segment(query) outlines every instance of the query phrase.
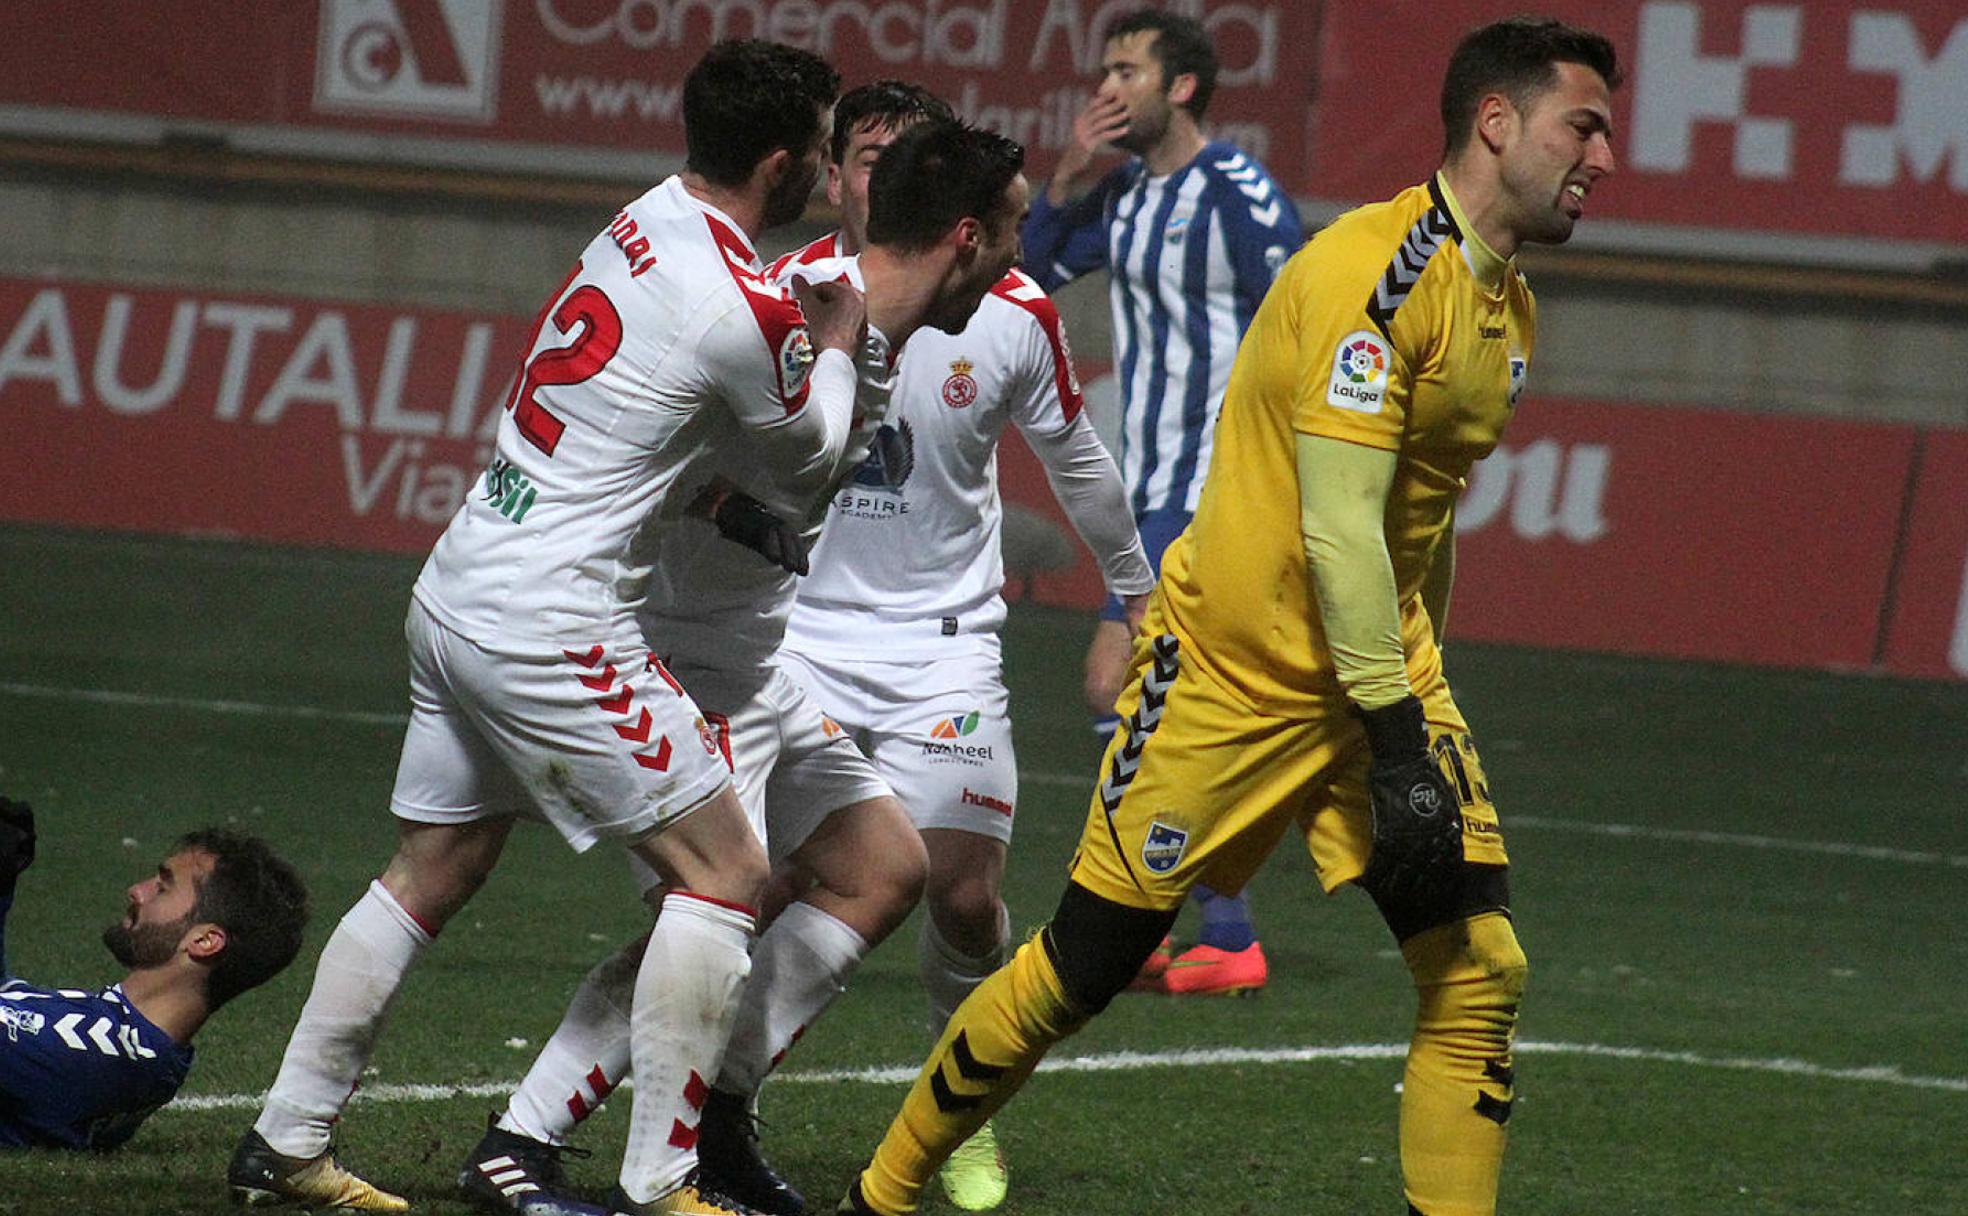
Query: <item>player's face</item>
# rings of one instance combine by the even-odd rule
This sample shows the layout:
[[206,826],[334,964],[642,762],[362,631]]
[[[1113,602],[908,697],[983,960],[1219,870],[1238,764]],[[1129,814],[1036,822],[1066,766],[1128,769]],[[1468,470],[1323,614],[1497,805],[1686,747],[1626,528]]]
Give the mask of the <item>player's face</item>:
[[1021,227],[1029,211],[1030,188],[1022,173],[1012,179],[989,220],[978,222],[977,242],[957,264],[948,287],[932,310],[928,323],[934,328],[953,334],[964,330],[989,290],[1022,261]]
[[1107,43],[1102,64],[1103,77],[1096,94],[1119,102],[1126,109],[1128,124],[1126,132],[1113,140],[1117,146],[1136,154],[1145,154],[1167,134],[1174,108],[1168,97],[1162,65],[1152,49],[1158,35],[1151,30],[1116,37]]
[[171,960],[193,922],[199,888],[214,867],[215,857],[205,850],[193,849],[173,854],[162,861],[154,874],[128,887],[128,906],[124,918],[103,930],[103,942],[120,965],[131,968],[155,967]]
[[856,252],[865,248],[869,210],[868,189],[872,170],[882,150],[896,139],[898,132],[894,127],[871,119],[850,133],[841,162],[829,166],[828,197],[841,211],[842,230],[846,240],[845,252]]
[[819,113],[819,122],[813,139],[803,153],[790,159],[786,171],[767,197],[761,226],[768,229],[793,222],[803,214],[808,199],[819,181],[832,131],[831,109],[822,108]]
[[1613,171],[1609,89],[1603,77],[1582,63],[1557,63],[1557,83],[1531,100],[1527,110],[1519,115],[1513,138],[1503,147],[1502,178],[1518,221],[1515,226],[1520,241],[1554,244],[1566,242],[1586,208],[1586,198],[1599,179]]

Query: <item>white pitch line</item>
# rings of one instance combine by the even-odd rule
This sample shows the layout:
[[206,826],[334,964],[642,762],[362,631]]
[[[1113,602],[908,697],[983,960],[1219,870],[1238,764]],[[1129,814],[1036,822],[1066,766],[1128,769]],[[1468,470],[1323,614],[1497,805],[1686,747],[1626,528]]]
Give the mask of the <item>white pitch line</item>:
[[34,698],[69,700],[103,704],[158,708],[185,709],[244,716],[287,717],[315,720],[344,721],[365,724],[402,726],[408,722],[407,714],[352,710],[336,710],[307,706],[270,704],[241,701],[175,697],[100,689],[76,689],[0,681],[0,694]]
[[[1855,858],[1912,865],[1933,865],[1968,869],[1968,856],[1843,842],[1789,839],[1769,836],[1612,823],[1593,823],[1511,814],[1505,821],[1508,828],[1579,833],[1646,841],[1670,841]],[[239,701],[174,697],[102,689],[79,689],[0,681],[0,695],[146,707],[184,709],[242,716],[284,717],[400,727],[409,720],[406,714]],[[1020,780],[1033,785],[1091,792],[1093,776],[1021,769]]]
[[[1907,864],[1968,868],[1968,856],[1843,842],[1802,840],[1741,833],[1728,833],[1705,830],[1663,828],[1617,823],[1593,823],[1534,816],[1506,814],[1503,821],[1506,830],[1526,828],[1536,831],[1561,831],[1649,841],[1667,841],[1725,845],[1755,849],[1850,857]],[[1092,791],[1092,777],[1021,769],[1019,780],[1036,785]]]
[[[1613,1059],[1717,1070],[1759,1072],[1811,1079],[1887,1085],[1922,1090],[1968,1094],[1968,1078],[1907,1074],[1897,1066],[1831,1067],[1793,1058],[1717,1057],[1699,1053],[1591,1043],[1572,1043],[1531,1040],[1515,1045],[1521,1054]],[[1391,1061],[1406,1058],[1407,1044],[1386,1043],[1263,1049],[1247,1048],[1204,1048],[1157,1052],[1126,1052],[1048,1059],[1040,1064],[1039,1072],[1080,1074],[1170,1068],[1217,1068],[1226,1066]],[[353,1100],[358,1103],[434,1102],[463,1097],[481,1099],[507,1096],[519,1084],[516,1080],[458,1085],[416,1084],[379,1084],[359,1089]],[[784,1084],[830,1084],[846,1082],[889,1085],[913,1082],[920,1067],[893,1065],[853,1069],[777,1073],[772,1080]],[[165,1111],[247,1110],[261,1106],[264,1093],[183,1096],[166,1106]]]
[[1844,856],[1909,864],[1968,867],[1968,856],[1847,843],[1801,840],[1758,835],[1687,829],[1673,829],[1614,823],[1592,823],[1531,816],[1508,816],[1505,821],[1507,826],[1591,834],[1613,837],[1728,845],[1757,849]]

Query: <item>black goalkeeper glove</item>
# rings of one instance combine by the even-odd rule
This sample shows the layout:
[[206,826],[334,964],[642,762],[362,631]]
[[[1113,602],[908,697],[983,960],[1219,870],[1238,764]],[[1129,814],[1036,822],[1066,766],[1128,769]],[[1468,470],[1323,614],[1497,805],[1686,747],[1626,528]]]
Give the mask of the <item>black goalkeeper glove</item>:
[[1373,849],[1360,884],[1381,901],[1407,902],[1428,893],[1453,874],[1462,857],[1463,826],[1456,795],[1429,748],[1428,730],[1421,702],[1411,695],[1392,705],[1376,709],[1356,709],[1366,730],[1371,754],[1368,778]]
[[712,520],[723,537],[753,550],[789,573],[803,576],[809,572],[808,552],[799,529],[782,520],[749,495],[734,490],[726,493],[715,503],[711,513]]
[[32,810],[28,804],[0,797],[0,895],[11,895],[18,877],[32,863],[35,853],[35,828]]

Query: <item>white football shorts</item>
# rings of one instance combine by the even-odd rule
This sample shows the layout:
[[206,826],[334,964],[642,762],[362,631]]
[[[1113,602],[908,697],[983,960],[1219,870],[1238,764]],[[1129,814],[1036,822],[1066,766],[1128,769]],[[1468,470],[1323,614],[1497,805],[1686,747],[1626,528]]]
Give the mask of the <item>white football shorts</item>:
[[959,654],[935,660],[887,661],[847,661],[820,659],[788,650],[779,652],[780,665],[808,690],[814,701],[864,748],[918,827],[967,831],[1009,843],[1018,791],[1018,776],[1000,657],[995,652]]
[[485,650],[447,628],[414,599],[406,621],[412,708],[390,805],[395,816],[417,822],[453,825],[512,813],[546,820],[582,852],[601,839],[634,839],[663,828],[707,802],[733,779],[712,725],[684,689],[642,644],[597,639],[587,647],[516,655]]
[[[873,763],[856,748],[844,729],[827,717],[792,678],[776,667],[744,675],[693,666],[678,657],[672,670],[697,701],[732,766],[739,800],[775,865],[788,857],[834,812],[863,801],[893,795]],[[639,889],[646,892],[658,884],[656,874],[632,854],[630,861]]]

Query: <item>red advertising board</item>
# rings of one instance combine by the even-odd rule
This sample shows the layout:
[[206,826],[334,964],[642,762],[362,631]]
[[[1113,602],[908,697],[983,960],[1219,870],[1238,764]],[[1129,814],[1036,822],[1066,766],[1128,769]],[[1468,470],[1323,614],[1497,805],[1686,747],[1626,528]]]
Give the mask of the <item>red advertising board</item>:
[[258,540],[415,552],[425,550],[479,478],[525,328],[518,318],[0,278],[0,418],[37,453],[0,485],[0,518],[105,528],[236,536]]
[[[1094,81],[1105,28],[1133,4],[1079,0],[351,0],[244,5],[223,0],[18,0],[0,7],[0,132],[154,141],[174,132],[219,137],[246,151],[646,178],[659,155],[681,153],[680,84],[688,68],[716,36],[766,36],[825,53],[852,84],[887,75],[919,79],[948,96],[964,116],[1026,142],[1034,175],[1047,173]],[[1923,266],[1968,244],[1968,12],[1951,0],[1554,0],[1540,7],[1609,34],[1630,76],[1614,99],[1620,172],[1593,194],[1581,243],[1795,257]],[[1438,81],[1455,38],[1475,24],[1521,11],[1519,0],[1175,0],[1167,6],[1202,14],[1223,67],[1209,116],[1220,131],[1258,154],[1297,197],[1333,204],[1373,201],[1427,176],[1439,157]]]
[[[849,84],[896,76],[923,81],[945,95],[963,116],[1025,142],[1034,173],[1044,173],[1071,135],[1073,117],[1092,93],[1105,27],[1134,6],[1069,0],[347,0],[251,5],[215,0],[26,0],[0,7],[0,44],[8,47],[8,71],[0,74],[0,129],[23,127],[114,134],[115,124],[83,122],[79,115],[139,115],[218,124],[249,147],[272,125],[314,135],[277,141],[289,151],[463,161],[551,173],[565,171],[570,148],[612,153],[615,171],[643,175],[650,152],[682,153],[681,83],[691,64],[719,37],[765,37],[816,51],[838,66]],[[1319,5],[1278,0],[1200,0],[1175,6],[1199,14],[1218,45],[1221,73],[1210,115],[1225,133],[1291,175],[1302,166]],[[385,136],[358,143],[333,137],[353,133]]]
[[1458,509],[1458,552],[1450,635],[1490,640],[1776,665],[1861,668],[1873,663],[1916,432],[1905,427],[1679,408],[1528,398],[1498,451],[1477,466]]
[[1968,432],[1928,432],[1921,440],[1918,477],[1906,517],[1901,558],[1901,575],[1894,586],[1884,659],[1889,669],[1903,674],[1968,680]]
[[[1501,448],[1477,467],[1459,510],[1459,557],[1451,633],[1473,639],[1793,666],[1862,668],[1874,664],[1885,611],[1893,612],[1886,664],[1901,674],[1968,678],[1968,434],[1705,410],[1529,398]],[[0,484],[0,519],[408,552],[427,550],[485,467],[526,323],[521,318],[187,291],[0,278],[0,421],[27,455]],[[1012,436],[1002,448],[1000,470],[1007,502],[1071,534],[1031,454]],[[1037,575],[1029,591],[1046,602],[1091,606],[1102,594],[1091,560],[1075,545],[1073,566]]]
[[[1943,0],[1813,0],[1811,4],[1739,0],[1553,0],[1532,7],[1600,31],[1614,40],[1629,79],[1614,96],[1617,169],[1588,199],[1588,217],[1715,229],[1963,244],[1968,234],[1968,9]],[[1441,136],[1435,105],[1437,81],[1458,36],[1476,24],[1525,9],[1513,0],[1394,0],[1390,3],[1327,3],[1311,163],[1300,185],[1305,196],[1350,201],[1381,198],[1425,176],[1436,166]]]

